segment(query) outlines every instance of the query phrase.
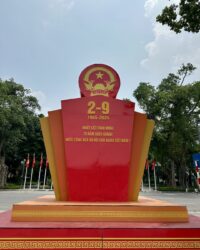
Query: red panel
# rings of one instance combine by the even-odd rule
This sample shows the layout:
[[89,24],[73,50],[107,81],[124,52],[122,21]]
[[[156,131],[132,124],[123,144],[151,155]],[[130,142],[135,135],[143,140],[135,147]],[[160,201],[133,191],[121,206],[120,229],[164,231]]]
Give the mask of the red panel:
[[[169,228],[151,228],[153,229],[147,228],[136,228],[132,229],[103,229],[103,248],[106,249],[111,248],[112,250],[125,249],[129,248],[130,249],[169,249],[174,250],[178,248],[183,249],[191,250],[195,248],[196,249],[200,249],[198,246],[200,246],[200,228],[193,229]],[[169,226],[170,228],[170,223]]]
[[0,244],[4,250],[6,245],[8,249],[20,249],[21,246],[26,249],[49,249],[49,245],[54,250],[53,243],[57,247],[61,246],[61,249],[103,249],[152,249],[200,249],[200,218],[193,216],[190,217],[190,223],[109,223],[102,222],[98,223],[85,222],[81,223],[65,223],[58,222],[44,223],[16,223],[10,221],[10,212],[0,214]]
[[33,228],[29,227],[31,228],[15,228],[1,229],[0,227],[0,239],[3,238],[47,238],[65,237],[68,238],[101,238],[102,236],[102,229],[88,229],[80,228],[82,229],[76,228],[70,228],[72,229],[66,228]]
[[[180,228],[182,227],[176,228],[170,228],[171,223],[168,223],[169,227],[169,228],[160,228],[158,225],[158,228],[129,228],[121,229],[123,228],[113,229],[104,229],[103,234],[103,238],[139,238],[167,238],[200,238],[200,228]],[[178,225],[181,226],[181,223]],[[152,225],[152,223],[149,224]]]
[[74,201],[128,201],[128,179],[130,159],[131,141],[133,122],[133,118],[134,104],[114,99],[107,97],[98,96],[94,97],[88,97],[77,99],[62,101],[62,109],[65,144],[65,150],[68,170],[69,190],[69,200]]

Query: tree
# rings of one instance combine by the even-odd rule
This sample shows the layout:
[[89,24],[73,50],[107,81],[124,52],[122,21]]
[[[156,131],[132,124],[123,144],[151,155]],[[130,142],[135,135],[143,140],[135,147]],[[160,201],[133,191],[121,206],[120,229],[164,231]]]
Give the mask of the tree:
[[[7,163],[9,163],[10,167],[14,164],[15,160],[21,156],[16,157],[17,153],[21,150],[20,146],[31,136],[30,126],[34,126],[33,123],[34,122],[39,124],[38,118],[35,112],[40,109],[37,99],[33,96],[30,95],[30,90],[24,89],[23,85],[15,83],[13,79],[4,81],[0,79],[0,188],[5,186],[8,170]],[[27,145],[31,143],[33,141],[28,141]]]
[[172,4],[168,6],[163,9],[161,14],[157,16],[156,21],[159,22],[164,25],[168,25],[169,26],[171,30],[176,31],[174,32],[179,33],[184,30],[188,32],[198,33],[200,30],[200,1],[198,0],[180,0],[179,4],[178,5],[174,4]]
[[163,79],[157,88],[148,83],[140,83],[139,87],[134,91],[134,95],[142,109],[148,114],[148,116],[154,119],[156,123],[152,143],[151,152],[157,160],[161,163],[168,181],[171,185],[175,186],[175,173],[177,173],[180,185],[184,187],[185,185],[185,173],[191,163],[191,153],[199,150],[198,131],[198,127],[200,112],[200,82],[196,82],[189,84],[183,84],[187,76],[192,73],[195,68],[192,64],[188,64],[181,67],[177,74],[169,74],[168,77]]

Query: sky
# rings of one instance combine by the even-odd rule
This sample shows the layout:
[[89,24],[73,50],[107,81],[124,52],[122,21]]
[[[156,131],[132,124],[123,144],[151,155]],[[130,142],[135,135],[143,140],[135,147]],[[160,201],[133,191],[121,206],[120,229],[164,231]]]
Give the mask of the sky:
[[[171,72],[176,73],[179,67],[184,63],[191,63],[198,68],[193,75],[188,78],[189,82],[200,80],[200,34],[192,34],[184,32],[177,35],[167,27],[155,22],[156,17],[166,5],[173,2],[177,3],[177,0],[125,0],[0,0],[0,78],[4,80],[12,78],[18,83],[23,84],[27,89],[31,89],[33,95],[37,97],[41,106],[41,112],[45,114],[51,110],[60,109],[60,100],[76,98],[80,96],[78,81],[79,76],[82,70],[89,65],[96,63],[106,64],[114,68],[119,74],[121,81],[121,86],[117,98],[119,99],[128,98],[135,102],[133,92],[138,86],[140,82],[149,82],[155,86]],[[136,110],[141,110],[136,102]]]

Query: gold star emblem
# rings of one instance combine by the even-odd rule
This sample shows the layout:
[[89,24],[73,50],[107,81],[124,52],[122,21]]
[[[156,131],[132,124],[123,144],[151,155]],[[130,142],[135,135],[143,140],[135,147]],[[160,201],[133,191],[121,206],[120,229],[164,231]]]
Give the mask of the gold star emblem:
[[99,72],[96,74],[97,78],[98,79],[102,79],[104,74],[100,72]]

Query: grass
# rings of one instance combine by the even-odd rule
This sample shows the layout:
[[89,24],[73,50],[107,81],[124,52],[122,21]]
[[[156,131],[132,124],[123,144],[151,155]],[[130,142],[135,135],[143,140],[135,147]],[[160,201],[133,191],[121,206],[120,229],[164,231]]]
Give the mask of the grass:
[[[163,187],[158,187],[158,191],[162,191],[173,192],[186,192],[186,189],[187,188],[178,187],[174,187],[167,186]],[[187,192],[188,191],[189,192],[194,192],[194,188],[188,188]]]
[[20,189],[21,188],[20,184],[11,183],[7,183],[5,187],[2,189],[5,190],[16,189]]

